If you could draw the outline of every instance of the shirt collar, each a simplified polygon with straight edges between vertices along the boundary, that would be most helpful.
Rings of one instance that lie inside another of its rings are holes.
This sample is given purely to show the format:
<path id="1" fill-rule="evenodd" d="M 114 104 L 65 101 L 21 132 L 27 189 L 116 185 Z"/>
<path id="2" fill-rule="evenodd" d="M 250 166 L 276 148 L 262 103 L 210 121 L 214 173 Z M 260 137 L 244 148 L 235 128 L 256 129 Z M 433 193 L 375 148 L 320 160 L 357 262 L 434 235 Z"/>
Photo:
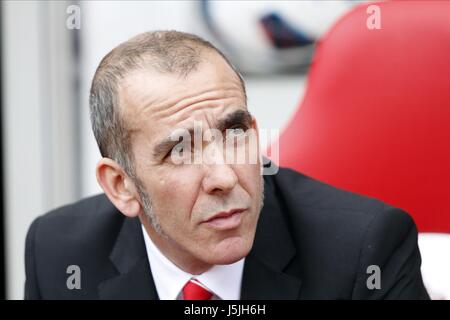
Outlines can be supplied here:
<path id="1" fill-rule="evenodd" d="M 173 300 L 178 299 L 181 291 L 184 286 L 192 277 L 199 281 L 219 298 L 225 300 L 239 300 L 240 298 L 242 277 L 245 258 L 228 265 L 215 265 L 207 271 L 199 275 L 193 275 L 185 272 L 178 267 L 166 257 L 160 251 L 148 235 L 143 225 L 142 228 L 148 259 L 159 298 L 162 300 Z"/>

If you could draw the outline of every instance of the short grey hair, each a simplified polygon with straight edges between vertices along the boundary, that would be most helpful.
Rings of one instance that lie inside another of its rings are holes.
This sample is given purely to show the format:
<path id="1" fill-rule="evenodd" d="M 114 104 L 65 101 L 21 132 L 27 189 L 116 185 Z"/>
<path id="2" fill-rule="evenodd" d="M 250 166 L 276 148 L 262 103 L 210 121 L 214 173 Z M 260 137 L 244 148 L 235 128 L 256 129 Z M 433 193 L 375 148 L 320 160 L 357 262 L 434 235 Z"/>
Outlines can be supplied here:
<path id="1" fill-rule="evenodd" d="M 120 81 L 132 71 L 149 67 L 161 73 L 174 73 L 186 75 L 195 70 L 201 59 L 204 49 L 209 49 L 219 54 L 235 72 L 241 83 L 243 92 L 246 100 L 245 85 L 241 75 L 221 51 L 209 42 L 195 35 L 176 31 L 154 31 L 140 34 L 119 45 L 107 54 L 100 63 L 96 71 L 92 82 L 89 101 L 91 122 L 94 134 L 102 156 L 115 160 L 125 171 L 128 175 L 135 179 L 134 161 L 131 149 L 130 134 L 119 108 L 118 86 Z"/>

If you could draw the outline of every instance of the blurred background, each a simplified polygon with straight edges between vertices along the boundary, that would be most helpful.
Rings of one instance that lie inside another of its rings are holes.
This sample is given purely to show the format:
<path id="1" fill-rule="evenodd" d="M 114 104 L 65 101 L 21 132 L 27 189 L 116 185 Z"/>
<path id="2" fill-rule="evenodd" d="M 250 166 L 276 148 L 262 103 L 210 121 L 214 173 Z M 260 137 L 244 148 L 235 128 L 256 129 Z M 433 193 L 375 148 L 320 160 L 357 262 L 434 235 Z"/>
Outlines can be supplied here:
<path id="1" fill-rule="evenodd" d="M 246 82 L 249 100 L 249 110 L 256 116 L 260 128 L 282 130 L 288 125 L 304 96 L 313 53 L 319 41 L 335 23 L 356 6 L 367 4 L 359 1 L 184 1 L 2 1 L 0 6 L 1 22 L 1 96 L 2 176 L 1 255 L 0 294 L 7 299 L 22 299 L 24 284 L 24 249 L 26 233 L 33 219 L 49 210 L 101 191 L 95 179 L 95 165 L 100 156 L 90 126 L 88 108 L 88 94 L 91 80 L 101 58 L 120 43 L 141 32 L 162 29 L 173 29 L 197 34 L 209 40 L 225 52 L 241 72 Z M 442 286 L 435 289 L 440 297 L 450 287 L 449 276 L 439 279 Z M 268 146 L 273 142 L 263 140 L 263 146 Z"/>

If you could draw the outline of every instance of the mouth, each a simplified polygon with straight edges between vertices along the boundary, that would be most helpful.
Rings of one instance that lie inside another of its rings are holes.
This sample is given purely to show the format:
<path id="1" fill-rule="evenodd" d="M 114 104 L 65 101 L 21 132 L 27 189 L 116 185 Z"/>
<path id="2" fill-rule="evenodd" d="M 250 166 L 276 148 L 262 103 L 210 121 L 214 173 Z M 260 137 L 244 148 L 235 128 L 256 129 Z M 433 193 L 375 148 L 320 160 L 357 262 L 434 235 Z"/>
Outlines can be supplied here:
<path id="1" fill-rule="evenodd" d="M 237 227 L 241 224 L 243 213 L 246 209 L 235 209 L 225 212 L 219 212 L 203 222 L 203 224 L 218 230 L 224 230 L 233 229 Z"/>

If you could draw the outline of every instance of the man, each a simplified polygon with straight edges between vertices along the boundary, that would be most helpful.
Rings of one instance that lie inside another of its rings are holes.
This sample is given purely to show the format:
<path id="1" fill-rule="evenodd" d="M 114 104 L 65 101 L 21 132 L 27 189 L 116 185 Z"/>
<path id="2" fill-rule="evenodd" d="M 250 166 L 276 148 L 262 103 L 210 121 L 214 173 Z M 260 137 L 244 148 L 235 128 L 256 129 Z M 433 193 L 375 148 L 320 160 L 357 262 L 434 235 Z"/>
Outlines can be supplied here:
<path id="1" fill-rule="evenodd" d="M 256 120 L 247 112 L 245 87 L 241 77 L 223 55 L 209 43 L 193 35 L 172 31 L 143 33 L 116 47 L 101 61 L 93 80 L 90 98 L 91 122 L 102 156 L 96 168 L 97 179 L 105 193 L 56 210 L 35 220 L 28 233 L 26 244 L 26 275 L 25 298 L 30 299 L 321 299 L 427 299 L 420 272 L 420 255 L 417 245 L 417 231 L 413 221 L 406 213 L 377 201 L 336 189 L 295 172 L 282 168 L 274 175 L 261 176 L 262 166 L 258 148 L 246 148 L 258 137 Z M 238 153 L 247 150 L 245 162 L 222 161 L 230 151 Z M 198 132 L 225 133 L 225 138 L 204 138 L 198 143 Z"/>

